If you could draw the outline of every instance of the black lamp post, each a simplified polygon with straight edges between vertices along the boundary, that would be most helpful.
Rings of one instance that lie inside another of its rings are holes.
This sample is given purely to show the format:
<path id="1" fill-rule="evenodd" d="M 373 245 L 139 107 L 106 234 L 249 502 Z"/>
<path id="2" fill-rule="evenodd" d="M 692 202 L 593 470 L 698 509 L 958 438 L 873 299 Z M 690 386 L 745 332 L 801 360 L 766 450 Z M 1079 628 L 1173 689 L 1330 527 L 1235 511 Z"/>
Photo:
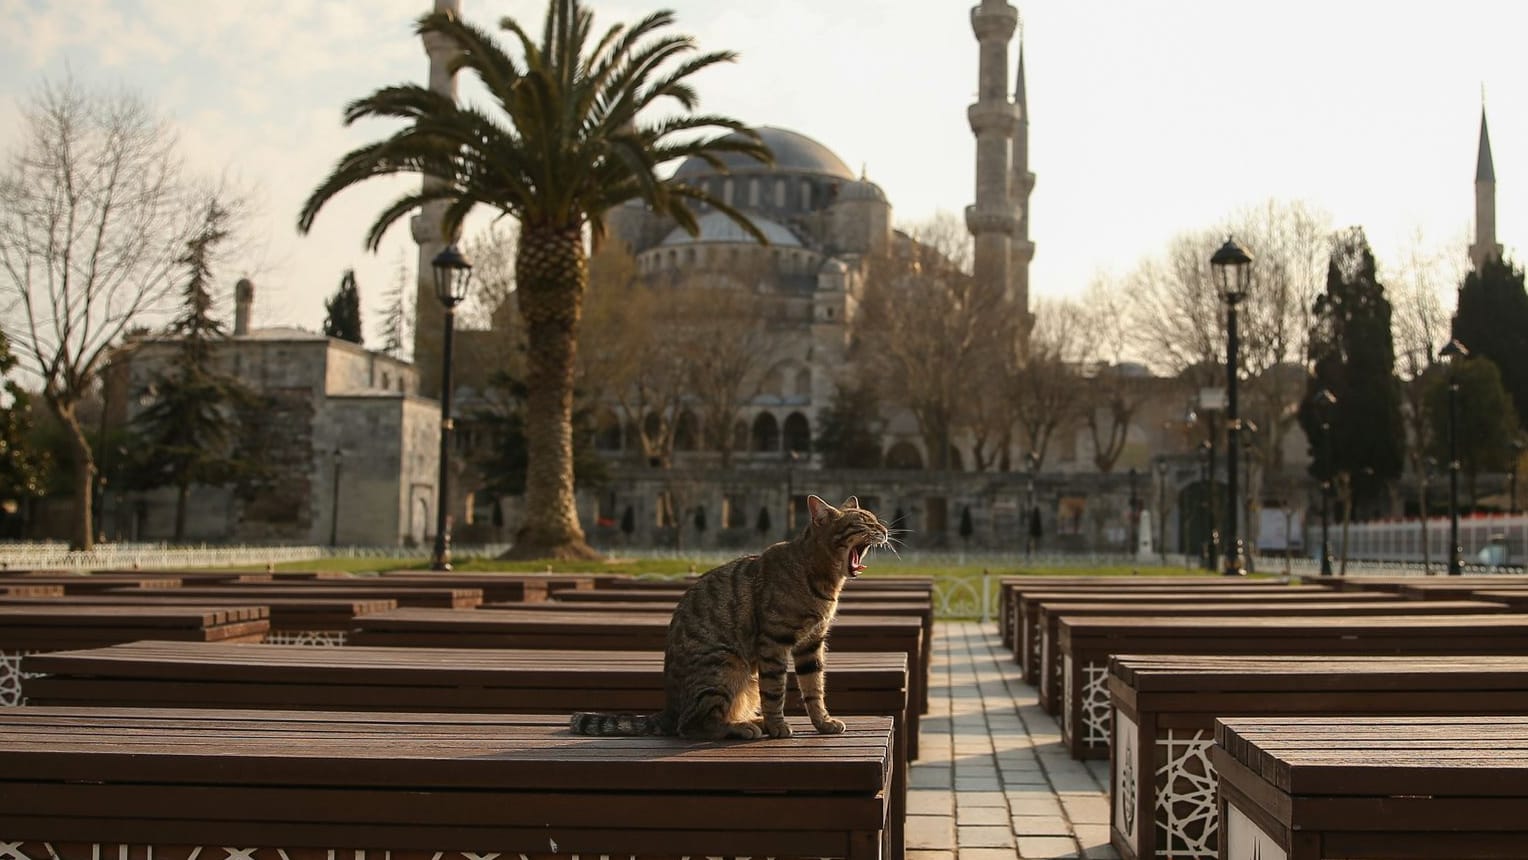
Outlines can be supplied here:
<path id="1" fill-rule="evenodd" d="M 472 266 L 452 244 L 433 257 L 432 264 L 436 294 L 444 309 L 444 333 L 442 349 L 441 422 L 436 533 L 432 565 L 433 570 L 448 571 L 452 569 L 449 551 L 449 462 L 451 437 L 454 426 L 452 416 L 452 373 L 455 308 L 466 298 Z"/>
<path id="2" fill-rule="evenodd" d="M 1213 496 L 1214 470 L 1214 438 L 1212 430 L 1210 437 L 1201 443 L 1200 448 L 1205 453 L 1201 473 L 1205 490 L 1201 503 L 1205 523 L 1208 530 L 1202 550 L 1202 567 L 1206 570 L 1214 570 L 1217 565 L 1217 551 L 1219 536 L 1214 521 Z"/>
<path id="3" fill-rule="evenodd" d="M 1469 356 L 1469 350 L 1456 339 L 1452 339 L 1439 350 L 1439 357 L 1447 362 L 1449 367 L 1448 376 L 1448 464 L 1450 484 L 1449 497 L 1449 510 L 1450 522 L 1448 575 L 1455 576 L 1462 574 L 1461 547 L 1459 542 L 1458 513 L 1458 484 L 1461 465 L 1457 453 L 1457 435 L 1456 431 L 1458 390 L 1457 369 L 1458 362 Z"/>
<path id="4" fill-rule="evenodd" d="M 1313 403 L 1320 421 L 1322 450 L 1323 474 L 1320 482 L 1321 498 L 1321 529 L 1320 574 L 1328 577 L 1333 574 L 1329 541 L 1329 528 L 1331 477 L 1333 470 L 1330 441 L 1331 434 L 1330 409 L 1338 401 L 1329 389 L 1322 388 L 1313 395 Z"/>
<path id="5" fill-rule="evenodd" d="M 1253 472 L 1253 457 L 1254 453 L 1253 436 L 1257 431 L 1257 425 L 1252 420 L 1245 420 L 1240 423 L 1243 438 L 1243 472 L 1245 483 L 1241 501 L 1243 513 L 1242 522 L 1247 540 L 1245 544 L 1246 550 L 1244 557 L 1248 572 L 1255 572 L 1253 533 L 1253 508 L 1254 492 L 1252 476 Z"/>
<path id="6" fill-rule="evenodd" d="M 1227 306 L 1227 478 L 1228 485 L 1226 534 L 1224 542 L 1225 560 L 1224 575 L 1245 575 L 1244 550 L 1238 534 L 1238 454 L 1240 421 L 1238 415 L 1238 350 L 1237 305 L 1245 299 L 1250 282 L 1251 256 L 1229 236 L 1224 245 L 1212 255 L 1210 262 L 1220 293 Z"/>
<path id="7" fill-rule="evenodd" d="M 1036 489 L 1035 482 L 1039 459 L 1038 455 L 1031 451 L 1025 454 L 1027 477 L 1027 506 L 1023 526 L 1025 533 L 1026 559 L 1031 558 L 1035 547 L 1036 538 L 1033 524 L 1037 515 L 1035 507 L 1035 495 Z"/>
<path id="8" fill-rule="evenodd" d="M 1157 515 L 1159 519 L 1157 526 L 1158 536 L 1158 554 L 1164 565 L 1166 561 L 1165 538 L 1166 514 L 1166 485 L 1168 469 L 1168 464 L 1165 456 L 1157 456 L 1154 461 L 1154 467 L 1158 482 L 1158 511 Z"/>
<path id="9" fill-rule="evenodd" d="M 333 463 L 333 474 L 331 508 L 331 524 L 330 545 L 333 547 L 338 545 L 339 506 L 341 474 L 343 455 L 343 450 L 337 447 L 332 451 Z"/>

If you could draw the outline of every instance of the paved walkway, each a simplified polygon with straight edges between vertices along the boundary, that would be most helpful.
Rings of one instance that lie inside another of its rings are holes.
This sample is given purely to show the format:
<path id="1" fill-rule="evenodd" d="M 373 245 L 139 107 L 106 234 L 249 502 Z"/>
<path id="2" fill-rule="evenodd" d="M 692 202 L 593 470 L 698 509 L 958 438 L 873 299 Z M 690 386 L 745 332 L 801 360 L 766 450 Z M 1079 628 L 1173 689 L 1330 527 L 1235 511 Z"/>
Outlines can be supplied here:
<path id="1" fill-rule="evenodd" d="M 911 769 L 907 838 L 908 860 L 1011 860 L 1015 858 L 1118 858 L 1108 839 L 1107 763 L 1073 761 L 1061 745 L 1058 724 L 1038 706 L 1035 690 L 1020 679 L 1012 656 L 1003 650 L 995 624 L 941 622 L 937 625 L 930 679 L 930 710 L 921 723 L 920 758 Z"/>

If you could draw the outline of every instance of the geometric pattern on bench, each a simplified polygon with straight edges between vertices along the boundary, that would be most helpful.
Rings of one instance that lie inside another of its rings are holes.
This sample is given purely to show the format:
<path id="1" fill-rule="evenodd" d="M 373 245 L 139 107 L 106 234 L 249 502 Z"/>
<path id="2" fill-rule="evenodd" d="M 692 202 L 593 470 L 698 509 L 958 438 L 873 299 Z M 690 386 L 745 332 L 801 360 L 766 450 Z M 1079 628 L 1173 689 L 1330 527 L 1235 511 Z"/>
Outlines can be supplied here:
<path id="1" fill-rule="evenodd" d="M 1085 677 L 1081 706 L 1083 723 L 1085 728 L 1083 740 L 1088 745 L 1109 743 L 1112 711 L 1107 685 L 1108 669 L 1107 665 L 1090 662 L 1084 665 L 1083 670 Z"/>
<path id="2" fill-rule="evenodd" d="M 394 851 L 373 849 L 247 848 L 234 847 L 135 845 L 90 843 L 9 842 L 0 837 L 0 860 L 116 860 L 120 857 L 151 857 L 155 860 L 516 860 L 537 860 L 556 857 L 562 860 L 579 860 L 579 854 L 545 855 L 507 854 L 495 852 L 435 851 Z M 610 860 L 640 860 L 634 857 L 599 855 Z M 597 860 L 594 854 L 588 860 Z"/>
<path id="3" fill-rule="evenodd" d="M 22 679 L 34 677 L 36 673 L 25 673 L 20 669 L 22 658 L 32 651 L 0 651 L 0 706 L 17 706 L 25 704 L 25 700 L 22 696 Z M 7 843 L 0 842 L 0 860 L 5 860 L 4 847 Z"/>
<path id="4" fill-rule="evenodd" d="M 1218 853 L 1218 832 L 1217 778 L 1209 759 L 1214 737 L 1201 729 L 1191 733 L 1166 729 L 1156 741 L 1163 764 L 1156 772 L 1156 793 L 1157 855 L 1163 857 L 1186 858 L 1215 858 Z"/>
<path id="5" fill-rule="evenodd" d="M 325 630 L 273 630 L 266 634 L 265 644 L 278 645 L 292 645 L 326 647 L 344 646 L 347 641 L 347 631 Z"/>

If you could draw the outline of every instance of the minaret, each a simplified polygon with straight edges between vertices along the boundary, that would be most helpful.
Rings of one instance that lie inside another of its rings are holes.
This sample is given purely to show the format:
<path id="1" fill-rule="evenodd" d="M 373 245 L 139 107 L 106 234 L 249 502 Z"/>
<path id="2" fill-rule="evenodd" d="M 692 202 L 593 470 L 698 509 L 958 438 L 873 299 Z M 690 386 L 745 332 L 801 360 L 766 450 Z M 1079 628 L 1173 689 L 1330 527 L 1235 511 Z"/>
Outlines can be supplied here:
<path id="1" fill-rule="evenodd" d="M 1484 106 L 1482 106 L 1475 184 L 1476 240 L 1469 253 L 1476 272 L 1482 271 L 1488 259 L 1501 259 L 1504 247 L 1496 241 L 1495 176 Z"/>
<path id="2" fill-rule="evenodd" d="M 1020 38 L 1014 99 L 1018 114 L 1018 124 L 1012 144 L 1012 175 L 1010 189 L 1013 216 L 1016 222 L 1016 229 L 1011 246 L 1010 281 L 1008 296 L 1023 317 L 1025 338 L 1033 326 L 1033 317 L 1029 310 L 1029 265 L 1034 256 L 1035 246 L 1029 235 L 1029 198 L 1035 184 L 1035 174 L 1029 170 L 1028 147 L 1028 131 L 1029 127 L 1022 32 Z"/>
<path id="3" fill-rule="evenodd" d="M 247 278 L 241 278 L 235 285 L 235 320 L 233 336 L 245 336 L 249 334 L 252 315 L 255 287 L 252 281 Z"/>
<path id="4" fill-rule="evenodd" d="M 441 236 L 441 220 L 447 207 L 445 202 L 438 201 L 423 206 L 411 221 L 412 235 L 419 248 L 416 287 L 413 361 L 418 370 L 420 394 L 431 397 L 439 396 L 441 369 L 441 343 L 444 321 L 443 307 L 435 295 L 431 261 L 450 242 Z M 429 33 L 421 37 L 429 60 L 429 89 L 455 99 L 456 93 L 454 74 L 450 71 L 449 62 L 457 52 L 455 44 L 439 34 Z M 434 0 L 434 12 L 460 16 L 461 0 Z M 422 187 L 427 190 L 442 184 L 438 178 L 425 176 Z"/>
<path id="5" fill-rule="evenodd" d="M 966 210 L 967 227 L 974 237 L 974 273 L 977 283 L 1012 295 L 1011 244 L 1018 226 L 1011 191 L 1012 141 L 1019 124 L 1019 112 L 1007 94 L 1009 47 L 1018 23 L 1018 11 L 1005 0 L 984 0 L 970 12 L 972 27 L 980 46 L 978 101 L 968 108 L 968 118 L 976 140 L 976 176 L 975 203 Z"/>

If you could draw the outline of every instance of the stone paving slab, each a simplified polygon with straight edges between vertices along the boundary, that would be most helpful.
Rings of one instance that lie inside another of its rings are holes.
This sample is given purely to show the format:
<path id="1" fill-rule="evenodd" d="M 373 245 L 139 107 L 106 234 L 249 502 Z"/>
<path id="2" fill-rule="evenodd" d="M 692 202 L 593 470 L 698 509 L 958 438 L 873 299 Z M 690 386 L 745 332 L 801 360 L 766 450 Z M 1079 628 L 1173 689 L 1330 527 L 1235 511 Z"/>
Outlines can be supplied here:
<path id="1" fill-rule="evenodd" d="M 941 621 L 936 625 L 933 660 L 930 670 L 930 712 L 921 720 L 920 757 L 910 770 L 907 860 L 1010 860 L 1036 858 L 1075 858 L 1079 860 L 1119 860 L 1108 839 L 1107 763 L 1073 761 L 1061 745 L 1059 726 L 1038 705 L 1036 691 L 1019 679 L 1011 654 L 1000 645 L 996 624 Z"/>

